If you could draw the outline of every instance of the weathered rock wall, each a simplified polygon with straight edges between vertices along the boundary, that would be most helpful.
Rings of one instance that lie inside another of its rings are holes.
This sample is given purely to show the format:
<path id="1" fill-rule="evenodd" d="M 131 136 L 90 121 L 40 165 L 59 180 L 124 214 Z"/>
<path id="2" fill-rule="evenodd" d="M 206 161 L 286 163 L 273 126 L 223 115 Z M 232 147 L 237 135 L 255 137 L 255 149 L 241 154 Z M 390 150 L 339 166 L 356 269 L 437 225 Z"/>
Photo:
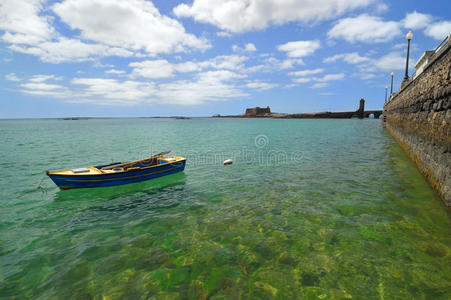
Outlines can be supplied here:
<path id="1" fill-rule="evenodd" d="M 384 105 L 383 118 L 383 125 L 405 150 L 434 188 L 440 195 L 447 206 L 451 209 L 451 107 L 451 89 L 450 85 L 451 67 L 451 46 L 449 42 L 442 51 L 436 55 L 420 75 L 412 81 L 404 85 L 398 93 L 391 98 L 389 102 Z"/>

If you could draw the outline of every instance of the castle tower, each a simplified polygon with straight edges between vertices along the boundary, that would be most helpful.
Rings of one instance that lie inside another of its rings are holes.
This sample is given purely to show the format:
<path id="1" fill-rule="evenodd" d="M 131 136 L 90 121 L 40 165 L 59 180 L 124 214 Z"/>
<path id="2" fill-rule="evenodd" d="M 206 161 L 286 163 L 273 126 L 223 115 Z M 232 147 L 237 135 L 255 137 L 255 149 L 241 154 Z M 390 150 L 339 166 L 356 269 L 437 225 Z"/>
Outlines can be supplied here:
<path id="1" fill-rule="evenodd" d="M 360 101 L 360 103 L 359 108 L 357 112 L 358 116 L 358 118 L 364 118 L 364 112 L 365 100 L 362 98 Z"/>

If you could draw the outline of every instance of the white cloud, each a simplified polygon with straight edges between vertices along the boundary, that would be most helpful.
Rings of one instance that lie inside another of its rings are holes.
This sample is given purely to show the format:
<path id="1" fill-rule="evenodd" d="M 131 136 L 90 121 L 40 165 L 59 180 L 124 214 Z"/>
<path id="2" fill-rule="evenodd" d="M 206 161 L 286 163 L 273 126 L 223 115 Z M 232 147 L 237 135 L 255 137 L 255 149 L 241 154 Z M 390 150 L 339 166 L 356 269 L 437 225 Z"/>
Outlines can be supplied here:
<path id="1" fill-rule="evenodd" d="M 198 105 L 206 102 L 215 101 L 224 101 L 230 99 L 241 97 L 246 97 L 249 95 L 241 90 L 242 80 L 248 77 L 246 74 L 237 73 L 230 70 L 217 70 L 213 71 L 208 71 L 195 75 L 192 80 L 179 80 L 168 83 L 158 84 L 146 81 L 109 79 L 103 78 L 76 78 L 72 79 L 68 87 L 61 85 L 45 83 L 46 82 L 29 82 L 20 85 L 22 94 L 23 93 L 64 99 L 65 102 L 83 103 L 89 103 L 101 105 L 112 105 L 129 106 L 146 103 L 152 103 L 156 101 L 159 103 L 187 105 Z M 269 84 L 262 83 L 258 86 L 256 85 L 252 87 L 262 90 L 274 87 Z"/>
<path id="2" fill-rule="evenodd" d="M 82 61 L 91 60 L 95 57 L 104 56 L 112 56 L 110 55 L 128 57 L 133 55 L 133 53 L 122 48 L 114 48 L 98 44 L 88 44 L 76 39 L 69 39 L 60 37 L 57 41 L 49 41 L 41 43 L 35 46 L 18 45 L 14 44 L 8 47 L 11 49 L 18 52 L 34 55 L 39 57 L 43 62 L 58 63 L 69 61 Z"/>
<path id="3" fill-rule="evenodd" d="M 243 64 L 247 59 L 248 58 L 244 56 L 232 55 L 221 55 L 223 56 L 218 56 L 210 60 L 203 62 L 199 64 L 202 68 L 211 67 L 218 69 L 238 70 L 244 68 L 244 64 Z"/>
<path id="4" fill-rule="evenodd" d="M 305 83 L 313 81 L 319 82 L 318 83 L 313 85 L 316 89 L 318 87 L 322 87 L 326 86 L 325 82 L 339 80 L 344 79 L 345 75 L 344 73 L 339 73 L 337 74 L 327 74 L 321 77 L 309 77 L 293 78 L 292 81 L 296 83 Z M 325 70 L 321 69 L 315 69 L 313 70 L 307 70 L 289 73 L 289 75 L 300 76 L 306 76 L 321 73 Z"/>
<path id="5" fill-rule="evenodd" d="M 3 41 L 8 43 L 29 44 L 36 44 L 48 40 L 56 34 L 50 24 L 50 19 L 51 18 L 39 15 L 39 14 L 42 9 L 42 0 L 2 0 L 0 6 L 0 30 L 6 31 L 2 38 Z"/>
<path id="6" fill-rule="evenodd" d="M 22 87 L 29 89 L 45 90 L 49 91 L 52 90 L 65 89 L 65 87 L 61 85 L 44 83 L 38 82 L 39 83 L 32 82 L 30 83 L 26 83 L 19 85 Z"/>
<path id="7" fill-rule="evenodd" d="M 252 52 L 257 51 L 257 50 L 254 44 L 250 43 L 247 43 L 244 48 L 241 48 L 237 45 L 233 45 L 232 48 L 233 51 L 236 52 L 240 51 L 241 52 Z"/>
<path id="8" fill-rule="evenodd" d="M 331 57 L 329 57 L 325 59 L 324 60 L 325 63 L 335 62 L 335 61 L 340 59 L 348 63 L 352 64 L 356 64 L 368 61 L 370 60 L 370 58 L 361 56 L 356 52 L 351 52 L 353 53 L 338 54 Z"/>
<path id="9" fill-rule="evenodd" d="M 104 72 L 107 74 L 109 74 L 120 75 L 125 73 L 125 71 L 121 70 L 111 69 Z"/>
<path id="10" fill-rule="evenodd" d="M 322 77 L 314 77 L 313 80 L 321 82 L 324 82 L 336 80 L 340 80 L 344 78 L 345 76 L 345 74 L 343 73 L 339 73 L 337 74 L 328 74 Z"/>
<path id="11" fill-rule="evenodd" d="M 370 70 L 376 68 L 376 69 L 384 71 L 403 70 L 405 69 L 406 59 L 406 55 L 402 52 L 391 52 L 377 59 L 375 59 L 367 66 L 369 67 L 363 66 L 363 69 L 367 69 Z M 412 64 L 412 59 L 411 62 Z M 375 66 L 373 67 L 370 66 Z"/>
<path id="12" fill-rule="evenodd" d="M 337 23 L 328 33 L 329 38 L 343 39 L 352 43 L 357 42 L 376 43 L 387 42 L 402 34 L 399 23 L 394 21 L 385 21 L 376 16 L 370 16 L 366 14 L 363 14 L 356 17 L 352 17 L 341 19 Z"/>
<path id="13" fill-rule="evenodd" d="M 22 80 L 18 77 L 17 77 L 15 73 L 8 73 L 10 74 L 6 74 L 5 77 L 6 80 L 11 81 L 18 82 Z"/>
<path id="14" fill-rule="evenodd" d="M 288 59 L 281 61 L 280 68 L 281 70 L 290 69 L 294 67 L 296 65 L 304 65 L 304 63 L 302 59 Z"/>
<path id="15" fill-rule="evenodd" d="M 174 65 L 174 69 L 178 71 L 179 72 L 185 73 L 186 72 L 191 72 L 200 71 L 201 69 L 201 68 L 198 63 L 190 62 L 192 61 L 186 61 L 188 62 L 181 63 Z"/>
<path id="16" fill-rule="evenodd" d="M 224 31 L 220 31 L 219 33 L 218 31 L 216 35 L 220 37 L 231 37 L 232 35 L 231 33 Z"/>
<path id="17" fill-rule="evenodd" d="M 129 49 L 136 51 L 144 51 L 150 54 L 182 52 L 190 48 L 204 50 L 210 47 L 208 41 L 185 32 L 184 27 L 177 21 L 161 14 L 152 2 L 141 0 L 130 0 L 126 1 L 116 0 L 67 0 L 53 5 L 53 11 L 66 23 L 73 29 L 80 30 L 81 38 L 111 46 Z"/>
<path id="18" fill-rule="evenodd" d="M 45 82 L 29 82 L 20 85 L 22 93 L 39 96 L 47 96 L 57 98 L 64 98 L 68 97 L 72 94 L 69 89 L 62 85 L 43 83 Z"/>
<path id="19" fill-rule="evenodd" d="M 302 59 L 290 59 L 280 60 L 276 58 L 272 57 L 269 57 L 265 59 L 261 69 L 266 72 L 273 72 L 276 70 L 284 70 L 293 68 L 296 65 L 304 65 L 304 63 Z M 262 56 L 265 57 L 267 56 Z"/>
<path id="20" fill-rule="evenodd" d="M 411 13 L 407 13 L 405 18 L 401 21 L 403 25 L 405 28 L 414 30 L 417 29 L 421 29 L 427 27 L 432 20 L 432 16 L 425 14 L 419 13 L 415 11 Z"/>
<path id="21" fill-rule="evenodd" d="M 362 80 L 366 80 L 371 79 L 376 77 L 376 75 L 372 73 L 360 73 L 362 74 L 357 74 L 357 77 L 361 78 Z"/>
<path id="22" fill-rule="evenodd" d="M 149 61 L 149 60 L 141 62 L 134 62 L 129 64 L 129 66 L 134 68 L 131 76 L 137 77 L 137 76 L 156 79 L 159 78 L 166 78 L 174 76 L 174 69 L 173 65 L 166 60 L 157 60 Z"/>
<path id="23" fill-rule="evenodd" d="M 290 57 L 296 57 L 294 58 L 307 56 L 315 52 L 316 50 L 320 48 L 320 43 L 317 39 L 312 41 L 299 41 L 289 42 L 285 44 L 277 46 L 277 50 L 287 52 L 287 56 Z"/>
<path id="24" fill-rule="evenodd" d="M 312 78 L 296 78 L 291 80 L 294 82 L 297 83 L 306 83 L 312 81 Z"/>
<path id="25" fill-rule="evenodd" d="M 296 1 L 290 0 L 194 0 L 191 5 L 185 4 L 181 4 L 172 9 L 175 15 L 181 17 L 190 17 L 199 22 L 212 24 L 224 30 L 231 32 L 240 32 L 263 29 L 272 24 L 282 24 L 293 21 L 309 22 L 308 21 L 329 19 L 359 8 L 366 7 L 375 1 L 371 0 L 300 0 Z"/>
<path id="26" fill-rule="evenodd" d="M 260 81 L 253 81 L 255 82 L 250 82 L 246 84 L 246 87 L 259 90 L 260 91 L 262 91 L 274 88 L 278 86 L 277 84 L 273 84 Z"/>
<path id="27" fill-rule="evenodd" d="M 72 102 L 77 102 L 76 99 L 81 99 L 81 102 L 88 102 L 97 104 L 116 105 L 134 105 L 139 103 L 152 101 L 152 96 L 156 91 L 153 83 L 134 81 L 129 80 L 121 81 L 115 79 L 93 78 L 74 78 L 71 82 L 72 84 L 81 86 L 81 89 L 77 91 L 77 95 L 76 98 L 72 97 Z"/>
<path id="28" fill-rule="evenodd" d="M 183 105 L 197 105 L 205 102 L 218 101 L 222 101 L 233 98 L 245 97 L 249 95 L 242 91 L 233 84 L 233 81 L 247 77 L 246 75 L 238 74 L 231 71 L 222 70 L 220 71 L 211 71 L 199 74 L 195 80 L 191 81 L 183 80 L 159 85 L 159 90 L 157 94 L 158 98 L 164 103 L 175 103 Z"/>
<path id="29" fill-rule="evenodd" d="M 435 23 L 428 26 L 424 31 L 425 34 L 437 40 L 443 40 L 446 36 L 451 34 L 451 21 L 444 21 L 436 23 Z"/>
<path id="30" fill-rule="evenodd" d="M 199 74 L 199 77 L 201 81 L 211 82 L 228 81 L 235 79 L 242 79 L 247 77 L 247 75 L 243 74 L 236 73 L 228 70 L 219 70 L 215 71 L 209 71 Z"/>
<path id="31" fill-rule="evenodd" d="M 53 25 L 54 17 L 49 15 L 49 8 L 43 6 L 48 2 L 44 0 L 3 0 L 0 5 L 0 29 L 5 32 L 0 38 L 3 42 L 9 44 L 10 50 L 37 56 L 44 62 L 58 63 L 68 61 L 84 61 L 103 56 L 115 56 L 128 57 L 133 55 L 138 56 L 154 56 L 160 53 L 186 52 L 193 49 L 202 51 L 212 46 L 207 40 L 185 32 L 184 27 L 176 20 L 160 14 L 151 1 L 139 0 L 124 1 L 120 0 L 65 0 L 50 7 L 57 16 L 79 34 L 75 38 L 65 37 L 54 29 Z"/>
<path id="32" fill-rule="evenodd" d="M 60 77 L 56 77 L 55 75 L 35 75 L 29 80 L 32 82 L 43 82 L 49 80 L 61 80 L 64 78 Z"/>
<path id="33" fill-rule="evenodd" d="M 187 72 L 197 72 L 209 69 L 239 71 L 248 73 L 256 70 L 246 69 L 244 63 L 248 58 L 244 56 L 232 55 L 221 55 L 208 60 L 199 62 L 193 61 L 187 61 L 182 63 L 174 64 L 162 59 L 158 60 L 148 60 L 140 62 L 133 62 L 128 65 L 133 68 L 131 76 L 134 78 L 138 77 L 142 77 L 155 79 L 173 77 L 176 72 L 186 73 Z M 204 72 L 203 74 L 208 74 L 208 72 Z"/>
<path id="34" fill-rule="evenodd" d="M 255 65 L 251 67 L 248 67 L 244 70 L 243 71 L 247 73 L 254 73 L 265 69 L 266 66 L 263 64 L 258 64 L 260 65 Z"/>
<path id="35" fill-rule="evenodd" d="M 290 72 L 289 75 L 292 76 L 300 76 L 298 77 L 311 75 L 318 74 L 324 72 L 324 69 L 320 68 L 316 68 L 318 69 L 306 70 L 298 71 L 294 72 Z"/>
<path id="36" fill-rule="evenodd" d="M 383 13 L 387 11 L 388 10 L 388 6 L 384 3 L 380 2 L 382 3 L 377 3 L 375 9 L 376 12 L 379 13 Z"/>
<path id="37" fill-rule="evenodd" d="M 245 45 L 245 49 L 244 50 L 248 52 L 252 52 L 257 51 L 257 49 L 253 43 L 248 43 Z"/>
<path id="38" fill-rule="evenodd" d="M 323 88 L 329 85 L 326 83 L 316 83 L 311 86 L 310 87 L 310 88 L 315 89 Z"/>

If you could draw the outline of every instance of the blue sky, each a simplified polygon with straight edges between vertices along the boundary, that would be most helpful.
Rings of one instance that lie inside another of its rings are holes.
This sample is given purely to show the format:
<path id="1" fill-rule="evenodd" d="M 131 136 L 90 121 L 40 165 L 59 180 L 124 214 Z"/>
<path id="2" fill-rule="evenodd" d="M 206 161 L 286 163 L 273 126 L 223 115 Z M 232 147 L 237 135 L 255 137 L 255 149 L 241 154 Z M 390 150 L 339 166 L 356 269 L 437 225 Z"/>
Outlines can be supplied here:
<path id="1" fill-rule="evenodd" d="M 413 65 L 425 50 L 434 49 L 451 31 L 451 1 L 303 0 L 196 0 L 192 1 L 98 0 L 72 0 L 54 1 L 32 0 L 1 0 L 0 5 L 0 118 L 88 116 L 111 117 L 158 116 L 209 116 L 213 114 L 239 114 L 247 107 L 270 105 L 272 111 L 292 113 L 300 112 L 356 110 L 360 98 L 365 98 L 367 109 L 381 109 L 384 101 L 385 85 L 390 83 L 390 73 L 395 71 L 394 90 L 398 89 L 404 73 L 407 42 L 405 36 L 410 29 L 413 33 L 410 74 L 414 71 Z"/>

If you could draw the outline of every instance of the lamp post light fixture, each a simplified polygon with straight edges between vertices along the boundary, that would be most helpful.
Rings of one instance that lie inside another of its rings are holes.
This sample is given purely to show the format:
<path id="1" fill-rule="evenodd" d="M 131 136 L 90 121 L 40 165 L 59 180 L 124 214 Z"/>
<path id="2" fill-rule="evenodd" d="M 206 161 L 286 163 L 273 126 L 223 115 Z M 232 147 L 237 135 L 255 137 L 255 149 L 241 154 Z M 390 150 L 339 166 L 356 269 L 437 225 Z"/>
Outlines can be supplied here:
<path id="1" fill-rule="evenodd" d="M 407 55 L 406 60 L 406 67 L 404 79 L 403 81 L 407 81 L 408 79 L 408 66 L 409 60 L 410 46 L 410 42 L 413 36 L 412 32 L 410 31 L 409 31 L 406 36 L 406 38 L 408 41 Z"/>
<path id="2" fill-rule="evenodd" d="M 387 95 L 388 85 L 386 85 L 385 88 L 385 104 L 387 101 Z"/>
<path id="3" fill-rule="evenodd" d="M 391 88 L 390 97 L 392 95 L 393 91 L 393 84 L 394 72 L 391 72 Z"/>

